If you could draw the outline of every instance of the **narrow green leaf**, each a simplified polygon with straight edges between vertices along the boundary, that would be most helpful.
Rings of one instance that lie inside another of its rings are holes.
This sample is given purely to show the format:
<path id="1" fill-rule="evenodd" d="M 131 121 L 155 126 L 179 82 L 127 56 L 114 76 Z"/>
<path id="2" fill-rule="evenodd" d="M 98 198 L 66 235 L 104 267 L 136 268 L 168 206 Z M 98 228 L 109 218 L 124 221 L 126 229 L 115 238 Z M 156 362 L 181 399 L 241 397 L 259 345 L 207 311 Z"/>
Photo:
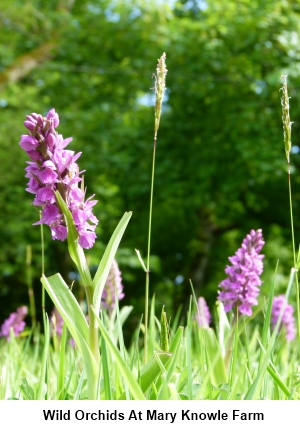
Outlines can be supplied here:
<path id="1" fill-rule="evenodd" d="M 82 390 L 82 387 L 84 379 L 85 374 L 83 372 L 80 376 L 80 377 L 73 400 L 79 400 L 80 398 L 80 394 Z"/>
<path id="2" fill-rule="evenodd" d="M 154 351 L 154 357 L 158 364 L 161 372 L 164 374 L 166 373 L 166 369 L 162 361 L 161 360 L 159 355 L 157 351 Z M 171 356 L 170 357 L 171 359 Z"/>
<path id="3" fill-rule="evenodd" d="M 183 305 L 181 304 L 180 304 L 175 315 L 175 318 L 173 320 L 170 332 L 172 333 L 176 332 L 177 329 L 179 324 L 181 312 L 182 312 Z"/>
<path id="4" fill-rule="evenodd" d="M 111 390 L 111 384 L 110 380 L 109 367 L 107 355 L 106 346 L 105 341 L 103 336 L 102 335 L 101 342 L 101 360 L 103 372 L 104 384 L 105 400 L 114 400 L 112 399 Z"/>
<path id="5" fill-rule="evenodd" d="M 203 328 L 199 327 L 199 333 L 201 330 L 204 335 L 207 356 L 209 361 L 209 370 L 211 381 L 214 386 L 217 386 L 228 382 L 228 379 L 224 361 L 222 357 L 222 353 L 214 331 L 213 329 L 209 328 Z"/>
<path id="6" fill-rule="evenodd" d="M 275 280 L 277 274 L 278 264 L 278 260 L 277 262 L 273 279 L 270 288 L 268 297 L 268 301 L 266 313 L 264 320 L 264 323 L 262 333 L 262 345 L 264 349 L 267 349 L 268 339 L 268 335 L 270 328 L 271 315 L 272 311 L 272 306 L 274 294 Z M 261 350 L 259 363 L 259 367 L 261 367 L 263 362 L 264 355 L 262 350 Z"/>
<path id="7" fill-rule="evenodd" d="M 192 302 L 193 298 L 194 297 L 190 296 L 190 300 L 188 313 L 187 318 L 188 319 L 186 331 L 186 363 L 188 371 L 188 399 L 191 400 L 193 399 L 192 386 L 192 333 Z"/>
<path id="8" fill-rule="evenodd" d="M 232 386 L 233 381 L 235 376 L 236 365 L 238 353 L 239 333 L 239 325 L 238 310 L 236 310 L 235 326 L 235 330 L 233 342 L 233 350 L 231 354 L 230 368 L 229 375 L 230 386 Z"/>
<path id="9" fill-rule="evenodd" d="M 58 375 L 58 389 L 57 387 L 58 395 L 58 399 L 63 401 L 64 397 L 64 388 L 65 368 L 65 348 L 66 344 L 67 332 L 66 326 L 67 325 L 63 324 L 62 334 L 61 338 L 60 347 L 59 364 Z"/>
<path id="10" fill-rule="evenodd" d="M 96 315 L 99 315 L 102 293 L 112 264 L 120 242 L 133 212 L 126 212 L 123 216 L 115 230 L 107 246 L 96 273 L 92 284 L 94 291 L 93 301 L 93 305 Z"/>
<path id="11" fill-rule="evenodd" d="M 245 372 L 248 370 L 246 366 L 245 367 L 240 369 L 234 376 L 232 382 L 231 380 L 230 392 L 228 398 L 228 400 L 236 400 L 238 395 L 239 388 L 242 386 L 244 386 L 243 380 L 245 377 Z"/>
<path id="12" fill-rule="evenodd" d="M 168 362 L 172 358 L 172 353 L 163 351 L 153 351 L 157 355 L 151 358 L 141 370 L 140 383 L 143 392 L 145 393 L 156 379 L 161 374 L 162 368 L 159 364 L 157 357 L 159 357 L 160 361 L 165 368 Z"/>
<path id="13" fill-rule="evenodd" d="M 131 372 L 129 368 L 123 359 L 119 351 L 114 344 L 111 339 L 110 335 L 107 331 L 102 322 L 95 311 L 96 310 L 92 307 L 94 313 L 99 325 L 99 328 L 104 339 L 105 339 L 106 345 L 114 357 L 119 370 L 127 383 L 129 389 L 135 401 L 136 400 L 146 400 L 141 389 Z"/>
<path id="14" fill-rule="evenodd" d="M 42 283 L 62 317 L 76 344 L 83 357 L 90 389 L 97 380 L 98 368 L 96 361 L 88 345 L 89 334 L 88 325 L 80 307 L 71 291 L 59 273 L 54 276 L 47 278 L 43 275 L 41 279 Z M 92 395 L 90 391 L 89 395 Z"/>
<path id="15" fill-rule="evenodd" d="M 148 327 L 148 344 L 147 357 L 151 357 L 153 354 L 155 350 L 160 348 L 156 343 L 156 337 L 155 316 L 155 294 L 154 294 L 151 300 L 150 311 L 150 315 Z"/>
<path id="16" fill-rule="evenodd" d="M 228 320 L 227 315 L 224 309 L 224 306 L 222 302 L 217 301 L 216 306 L 216 308 L 218 316 L 218 328 L 217 326 L 218 332 L 218 338 L 223 357 L 225 356 L 226 348 L 226 344 L 228 339 L 230 335 L 230 325 Z"/>
<path id="17" fill-rule="evenodd" d="M 256 377 L 250 387 L 247 393 L 246 392 L 245 400 L 253 400 L 257 399 L 260 388 L 262 384 L 263 378 L 269 364 L 269 360 L 274 347 L 276 342 L 277 336 L 279 331 L 284 309 L 282 306 L 282 310 L 279 316 L 278 321 L 275 327 L 272 335 L 267 347 L 265 355 Z M 285 296 L 286 300 L 288 301 L 289 296 L 294 279 L 295 273 L 295 269 L 292 267 L 290 276 L 289 281 Z"/>
<path id="18" fill-rule="evenodd" d="M 209 374 L 211 378 L 211 383 L 216 386 L 227 383 L 227 374 L 225 364 L 222 355 L 221 345 L 224 341 L 225 333 L 228 329 L 229 324 L 222 304 L 219 302 L 217 309 L 219 316 L 219 335 L 222 342 L 218 342 L 214 330 L 210 328 L 203 328 L 199 327 L 198 331 L 200 339 L 200 345 L 201 343 L 201 339 L 205 339 L 205 352 L 208 359 L 208 364 Z M 191 315 L 192 301 L 191 299 L 188 318 L 187 345 L 191 343 Z M 189 358 L 191 346 L 188 346 L 187 353 L 188 375 L 191 380 L 191 372 L 189 369 L 190 358 Z M 191 280 L 190 281 L 191 287 L 195 304 L 198 308 L 197 300 Z M 189 381 L 189 393 L 191 394 L 190 379 Z"/>
<path id="19" fill-rule="evenodd" d="M 270 374 L 276 384 L 283 392 L 287 397 L 289 399 L 293 399 L 293 395 L 287 386 L 282 379 L 273 365 L 269 364 L 267 368 L 268 373 Z"/>
<path id="20" fill-rule="evenodd" d="M 44 328 L 45 332 L 44 337 L 44 343 L 45 341 L 42 358 L 42 362 L 40 376 L 40 380 L 38 386 L 36 399 L 39 400 L 44 400 L 44 394 L 45 396 L 44 390 L 45 392 L 44 387 L 46 376 L 47 365 L 49 349 L 50 333 L 49 320 L 47 315 L 44 311 Z"/>
<path id="21" fill-rule="evenodd" d="M 162 381 L 160 390 L 157 394 L 157 400 L 169 400 L 169 391 L 166 379 L 166 373 L 162 371 L 161 378 Z"/>
<path id="22" fill-rule="evenodd" d="M 179 355 L 181 345 L 181 341 L 183 333 L 183 327 L 179 327 L 170 347 L 170 351 L 172 352 L 172 356 L 171 360 L 166 363 L 167 374 L 166 378 L 167 382 L 170 381 L 174 371 L 177 363 L 177 359 Z"/>
<path id="23" fill-rule="evenodd" d="M 288 399 L 293 397 L 293 396 L 291 392 L 280 376 L 277 370 L 272 362 L 270 361 L 267 367 L 267 370 L 273 379 L 275 383 L 283 392 L 287 397 Z M 262 344 L 258 339 L 259 344 L 261 348 L 263 354 L 267 353 L 266 352 L 265 349 Z"/>
<path id="24" fill-rule="evenodd" d="M 140 254 L 139 250 L 135 249 L 135 250 L 137 254 L 137 256 L 141 264 L 144 271 L 147 272 L 147 269 L 144 263 Z"/>
<path id="25" fill-rule="evenodd" d="M 137 331 L 136 335 L 136 339 L 134 343 L 134 348 L 131 363 L 131 369 L 133 369 L 135 364 L 136 363 L 138 370 L 138 375 L 140 375 L 140 363 L 138 351 L 138 346 L 140 333 L 141 329 L 143 315 L 141 317 Z"/>
<path id="26" fill-rule="evenodd" d="M 168 339 L 169 335 L 168 324 L 167 320 L 166 313 L 164 310 L 164 306 L 163 305 L 161 316 L 161 330 L 160 337 L 161 349 L 164 351 L 168 351 L 169 349 L 169 343 Z"/>
<path id="27" fill-rule="evenodd" d="M 116 315 L 120 322 L 121 328 L 125 322 L 132 311 L 133 310 L 133 306 L 123 306 L 119 311 L 119 315 L 118 317 L 116 306 L 113 311 L 114 311 Z M 114 338 L 116 341 L 117 342 L 119 338 L 119 324 L 114 324 L 113 330 Z"/>
<path id="28" fill-rule="evenodd" d="M 43 284 L 58 310 L 72 335 L 73 337 L 74 327 L 79 332 L 86 342 L 88 342 L 89 334 L 88 325 L 85 317 L 78 303 L 71 290 L 68 286 L 63 279 L 60 274 L 56 274 L 48 278 L 46 278 L 43 274 L 41 280 Z"/>
<path id="29" fill-rule="evenodd" d="M 72 379 L 72 378 L 74 371 L 76 363 L 76 361 L 74 361 L 72 365 L 66 385 L 64 388 L 64 393 L 65 395 L 64 399 L 66 399 L 68 394 L 68 392 Z M 82 372 L 82 376 L 86 376 L 84 372 Z M 72 399 L 75 400 L 75 397 Z M 76 393 L 75 394 L 76 396 Z M 78 398 L 79 400 L 79 397 Z"/>
<path id="30" fill-rule="evenodd" d="M 56 191 L 55 194 L 58 203 L 64 215 L 68 231 L 68 249 L 71 257 L 75 264 L 82 279 L 83 283 L 85 287 L 92 285 L 92 280 L 91 276 L 86 260 L 84 252 L 82 248 L 78 243 L 78 233 L 75 226 L 72 215 L 66 204 L 58 191 Z"/>
<path id="31" fill-rule="evenodd" d="M 33 388 L 29 385 L 26 378 L 22 378 L 22 383 L 20 386 L 20 390 L 23 396 L 23 399 L 26 400 L 35 400 L 34 396 L 34 392 Z"/>
<path id="32" fill-rule="evenodd" d="M 157 353 L 160 359 L 164 366 L 168 370 L 167 377 L 169 381 L 170 375 L 175 367 L 179 349 L 183 333 L 183 327 L 179 327 L 171 343 L 170 347 L 170 351 L 167 353 L 163 351 L 158 351 Z M 146 392 L 161 373 L 161 369 L 156 359 L 153 356 L 141 370 L 140 382 L 143 392 Z M 158 388 L 160 387 L 160 383 L 158 383 Z"/>
<path id="33" fill-rule="evenodd" d="M 168 387 L 170 394 L 171 401 L 172 400 L 181 400 L 179 395 L 176 389 L 176 388 L 175 384 L 171 383 L 170 384 L 169 382 Z"/>
<path id="34" fill-rule="evenodd" d="M 128 398 L 128 391 L 129 391 L 127 386 L 126 384 L 126 389 L 124 392 L 124 386 L 120 372 L 118 366 L 114 366 L 114 370 L 115 376 L 114 380 L 115 394 L 115 398 L 119 400 L 127 400 Z"/>
<path id="35" fill-rule="evenodd" d="M 119 303 L 117 291 L 115 285 L 115 306 L 117 319 L 116 320 L 117 324 L 119 344 L 120 348 L 120 352 L 123 359 L 127 366 L 126 358 L 124 340 L 123 335 L 121 317 L 120 319 Z M 130 394 L 127 385 L 125 387 L 126 399 L 130 401 Z"/>

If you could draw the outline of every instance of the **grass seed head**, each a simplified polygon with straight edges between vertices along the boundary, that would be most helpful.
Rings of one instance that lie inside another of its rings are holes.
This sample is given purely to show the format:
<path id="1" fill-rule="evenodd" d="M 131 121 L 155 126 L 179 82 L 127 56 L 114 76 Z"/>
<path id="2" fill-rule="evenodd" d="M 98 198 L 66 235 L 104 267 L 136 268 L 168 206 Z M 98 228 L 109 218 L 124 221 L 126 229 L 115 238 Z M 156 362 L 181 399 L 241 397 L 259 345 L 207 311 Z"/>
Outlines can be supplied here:
<path id="1" fill-rule="evenodd" d="M 289 108 L 289 99 L 287 87 L 287 75 L 282 75 L 281 78 L 283 81 L 283 85 L 281 89 L 282 93 L 281 103 L 282 107 L 282 118 L 283 124 L 284 140 L 286 155 L 288 161 L 289 163 L 289 157 L 291 149 L 291 132 L 292 122 L 290 121 Z"/>

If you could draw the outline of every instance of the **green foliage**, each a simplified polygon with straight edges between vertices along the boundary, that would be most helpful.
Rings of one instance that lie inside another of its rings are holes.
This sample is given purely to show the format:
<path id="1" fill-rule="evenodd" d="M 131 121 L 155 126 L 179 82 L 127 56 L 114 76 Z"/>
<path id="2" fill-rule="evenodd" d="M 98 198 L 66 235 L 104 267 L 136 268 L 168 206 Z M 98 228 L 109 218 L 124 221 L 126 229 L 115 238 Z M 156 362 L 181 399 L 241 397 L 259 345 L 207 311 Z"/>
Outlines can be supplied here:
<path id="1" fill-rule="evenodd" d="M 20 391 L 22 394 L 24 400 L 35 400 L 34 392 L 33 388 L 29 385 L 25 377 L 24 377 L 20 386 Z"/>
<path id="2" fill-rule="evenodd" d="M 98 371 L 97 364 L 95 357 L 89 341 L 89 334 L 88 325 L 82 311 L 73 294 L 59 274 L 47 278 L 43 275 L 41 280 L 44 287 L 61 315 L 77 346 L 83 358 L 88 381 L 89 391 L 89 398 L 94 399 L 93 387 L 97 380 Z"/>
<path id="3" fill-rule="evenodd" d="M 299 364 L 296 341 L 288 344 L 284 338 L 278 335 L 277 327 L 268 339 L 263 334 L 270 331 L 270 317 L 266 318 L 265 326 L 257 325 L 249 317 L 241 317 L 237 326 L 234 321 L 229 324 L 229 336 L 226 335 L 224 351 L 218 330 L 198 327 L 195 320 L 196 308 L 191 306 L 188 316 L 188 326 L 180 326 L 171 334 L 169 353 L 155 349 L 149 361 L 140 369 L 139 364 L 143 359 L 143 347 L 136 348 L 135 334 L 127 347 L 121 345 L 120 336 L 114 336 L 120 331 L 122 308 L 118 316 L 113 317 L 103 310 L 101 319 L 95 314 L 99 324 L 100 348 L 101 354 L 98 390 L 98 397 L 102 400 L 134 399 L 165 400 L 260 399 L 281 400 L 292 399 L 299 400 L 298 368 Z M 0 339 L 0 400 L 7 399 L 30 400 L 40 399 L 57 400 L 83 400 L 88 397 L 87 384 L 87 374 L 80 350 L 81 344 L 74 348 L 63 338 L 50 340 L 40 332 L 37 327 L 22 337 L 12 338 L 10 342 Z M 155 343 L 159 344 L 160 328 L 153 324 Z M 150 314 L 150 326 L 156 318 L 154 314 Z M 294 273 L 286 293 L 287 297 L 292 284 Z M 228 354 L 230 359 L 234 358 L 234 365 L 229 365 Z M 45 356 L 47 356 L 47 369 L 45 378 Z M 271 301 L 264 310 L 268 314 Z"/>
<path id="4" fill-rule="evenodd" d="M 94 293 L 93 296 L 93 304 L 96 314 L 98 315 L 100 311 L 101 299 L 104 287 L 111 267 L 116 253 L 122 237 L 124 233 L 132 214 L 133 213 L 129 212 L 125 213 L 117 226 L 107 246 L 99 265 L 92 283 Z"/>
<path id="5" fill-rule="evenodd" d="M 126 382 L 126 384 L 130 390 L 133 400 L 144 400 L 144 396 L 142 391 L 129 368 L 123 358 L 119 351 L 114 344 L 111 339 L 103 324 L 99 318 L 95 312 L 95 315 L 99 324 L 99 328 L 103 337 L 115 360 L 115 365 L 119 368 L 122 375 Z"/>

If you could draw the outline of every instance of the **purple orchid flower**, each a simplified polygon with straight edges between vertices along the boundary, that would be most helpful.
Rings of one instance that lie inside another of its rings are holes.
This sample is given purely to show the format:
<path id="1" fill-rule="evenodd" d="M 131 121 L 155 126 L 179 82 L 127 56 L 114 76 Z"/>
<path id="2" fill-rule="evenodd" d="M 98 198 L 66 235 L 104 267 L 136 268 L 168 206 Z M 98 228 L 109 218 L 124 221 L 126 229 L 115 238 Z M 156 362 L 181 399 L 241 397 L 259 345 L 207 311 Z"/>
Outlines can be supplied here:
<path id="1" fill-rule="evenodd" d="M 122 281 L 121 272 L 115 259 L 113 262 L 107 279 L 105 285 L 102 296 L 102 306 L 111 310 L 115 307 L 115 290 L 116 288 L 116 293 L 118 300 L 123 299 L 125 295 L 123 292 L 123 288 Z"/>
<path id="2" fill-rule="evenodd" d="M 208 328 L 210 324 L 211 320 L 211 315 L 207 304 L 204 298 L 203 297 L 199 297 L 197 303 L 197 313 L 196 317 L 199 328 L 200 327 Z"/>
<path id="3" fill-rule="evenodd" d="M 33 225 L 44 224 L 50 226 L 52 238 L 63 241 L 67 238 L 67 229 L 63 215 L 56 201 L 54 191 L 58 191 L 67 205 L 71 213 L 79 236 L 78 241 L 79 245 L 84 248 L 91 248 L 94 244 L 96 237 L 95 230 L 98 220 L 92 213 L 92 207 L 98 202 L 92 199 L 93 195 L 85 201 L 85 192 L 77 186 L 81 181 L 79 168 L 76 162 L 81 154 L 63 148 L 71 142 L 72 138 L 65 139 L 54 130 L 59 124 L 59 116 L 52 108 L 45 117 L 35 113 L 28 115 L 24 124 L 30 134 L 21 136 L 20 145 L 22 149 L 26 151 L 31 161 L 27 162 L 26 176 L 29 180 L 26 190 L 35 195 L 33 205 L 42 207 L 42 218 Z"/>
<path id="4" fill-rule="evenodd" d="M 26 324 L 24 320 L 28 312 L 28 308 L 26 306 L 22 306 L 18 308 L 17 308 L 16 312 L 11 313 L 9 317 L 4 322 L 1 327 L 0 333 L 0 337 L 6 337 L 7 340 L 10 340 L 10 336 L 11 328 L 13 331 L 16 338 L 24 329 Z"/>
<path id="5" fill-rule="evenodd" d="M 284 327 L 286 335 L 286 341 L 292 341 L 296 337 L 295 319 L 293 315 L 294 309 L 292 305 L 288 304 L 284 294 L 278 296 L 273 298 L 271 323 L 273 328 L 273 330 L 276 325 L 283 308 L 283 312 L 281 322 L 281 327 Z"/>
<path id="6" fill-rule="evenodd" d="M 252 315 L 252 306 L 257 305 L 257 297 L 259 294 L 259 287 L 262 283 L 260 276 L 263 270 L 263 265 L 262 260 L 265 256 L 259 254 L 265 242 L 264 242 L 261 229 L 256 231 L 252 230 L 245 238 L 241 246 L 237 251 L 234 256 L 228 258 L 233 266 L 226 266 L 225 273 L 229 276 L 218 285 L 222 289 L 219 291 L 218 300 L 224 304 L 224 308 L 226 312 L 230 311 L 233 307 L 238 307 L 240 314 Z"/>

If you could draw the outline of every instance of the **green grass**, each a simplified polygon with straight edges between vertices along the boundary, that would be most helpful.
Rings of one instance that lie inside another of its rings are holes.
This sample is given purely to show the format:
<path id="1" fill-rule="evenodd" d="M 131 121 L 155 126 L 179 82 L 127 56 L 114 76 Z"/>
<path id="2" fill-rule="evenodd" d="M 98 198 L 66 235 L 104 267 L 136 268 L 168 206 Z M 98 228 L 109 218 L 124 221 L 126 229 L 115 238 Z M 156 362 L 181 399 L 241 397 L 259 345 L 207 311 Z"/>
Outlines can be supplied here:
<path id="1" fill-rule="evenodd" d="M 299 399 L 300 393 L 298 367 L 297 342 L 287 343 L 283 333 L 270 332 L 270 301 L 260 311 L 266 315 L 263 327 L 255 325 L 255 318 L 239 318 L 239 325 L 227 326 L 225 335 L 220 333 L 222 314 L 216 325 L 218 329 L 198 327 L 194 317 L 196 311 L 192 299 L 185 326 L 173 326 L 169 336 L 169 351 L 161 351 L 161 328 L 159 319 L 151 311 L 149 322 L 152 350 L 148 347 L 149 361 L 143 366 L 144 350 L 140 338 L 144 329 L 143 325 L 138 326 L 128 346 L 123 343 L 122 326 L 130 314 L 131 308 L 124 307 L 110 316 L 104 313 L 102 318 L 98 320 L 99 325 L 100 363 L 98 379 L 98 398 L 103 400 L 134 399 L 164 400 L 245 399 L 265 399 L 280 400 Z M 70 345 L 68 331 L 61 338 L 42 333 L 38 326 L 9 342 L 1 338 L 0 347 L 0 399 L 40 399 L 57 400 L 88 399 L 87 377 L 83 360 L 77 348 Z M 289 289 L 293 281 L 291 277 Z"/>

